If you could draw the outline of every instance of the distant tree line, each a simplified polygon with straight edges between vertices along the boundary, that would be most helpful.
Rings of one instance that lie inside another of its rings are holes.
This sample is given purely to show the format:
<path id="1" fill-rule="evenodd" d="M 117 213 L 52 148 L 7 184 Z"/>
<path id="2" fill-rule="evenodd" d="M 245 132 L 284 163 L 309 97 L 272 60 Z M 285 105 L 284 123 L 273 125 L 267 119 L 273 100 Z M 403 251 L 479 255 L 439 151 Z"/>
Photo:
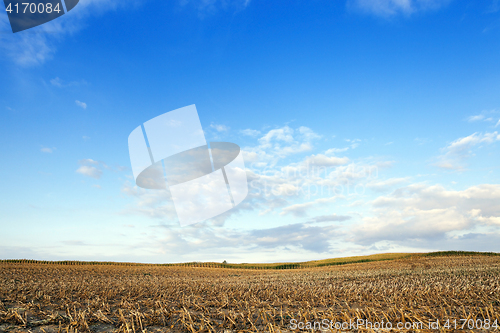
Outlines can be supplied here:
<path id="1" fill-rule="evenodd" d="M 244 269 L 255 269 L 259 270 L 268 269 L 278 270 L 287 269 L 300 269 L 304 268 L 328 266 L 351 264 L 377 261 L 392 260 L 391 258 L 379 258 L 375 259 L 338 260 L 326 262 L 311 262 L 276 264 L 229 264 L 225 259 L 222 263 L 210 262 L 199 262 L 177 263 L 153 264 L 140 263 L 118 262 L 80 261 L 49 261 L 26 259 L 12 259 L 0 260 L 0 263 L 38 264 L 65 265 L 107 265 L 130 266 L 158 266 L 181 267 L 219 268 Z M 499 256 L 500 253 L 490 252 L 453 251 L 452 251 L 441 251 L 437 252 L 409 254 L 404 257 L 451 256 Z"/>
<path id="2" fill-rule="evenodd" d="M 304 268 L 307 267 L 300 264 L 280 264 L 256 265 L 228 264 L 225 260 L 224 263 L 202 262 L 175 263 L 155 264 L 134 263 L 120 262 L 110 262 L 88 261 L 49 261 L 26 259 L 8 259 L 4 260 L 0 260 L 0 263 L 38 264 L 67 265 L 107 265 L 130 266 L 154 266 L 187 267 L 212 268 L 222 268 L 245 269 L 293 269 Z"/>

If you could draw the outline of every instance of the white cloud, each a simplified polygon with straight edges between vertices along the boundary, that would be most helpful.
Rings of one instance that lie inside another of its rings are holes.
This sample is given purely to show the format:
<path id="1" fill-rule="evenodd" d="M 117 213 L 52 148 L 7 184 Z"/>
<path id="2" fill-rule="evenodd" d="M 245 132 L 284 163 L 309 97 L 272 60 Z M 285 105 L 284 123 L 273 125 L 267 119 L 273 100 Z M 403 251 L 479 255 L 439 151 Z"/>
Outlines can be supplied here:
<path id="1" fill-rule="evenodd" d="M 287 246 L 288 247 L 298 247 L 305 250 L 318 253 L 328 252 L 331 246 L 329 241 L 336 235 L 335 226 L 325 226 L 321 227 L 317 226 L 309 226 L 306 224 L 291 224 L 273 228 L 257 230 L 252 230 L 249 234 L 248 240 L 246 240 L 244 244 L 254 244 L 261 248 L 278 248 Z"/>
<path id="2" fill-rule="evenodd" d="M 329 167 L 343 165 L 344 165 L 350 162 L 349 158 L 345 157 L 339 158 L 341 157 L 330 157 L 320 154 L 316 155 L 312 155 L 308 157 L 305 161 L 306 164 L 308 164 L 312 166 L 323 167 Z"/>
<path id="3" fill-rule="evenodd" d="M 413 140 L 419 145 L 427 144 L 428 143 L 432 142 L 432 140 L 427 138 L 418 138 L 418 137 Z"/>
<path id="4" fill-rule="evenodd" d="M 99 165 L 99 162 L 92 159 L 83 159 L 82 161 L 81 159 L 78 163 L 82 165 Z"/>
<path id="5" fill-rule="evenodd" d="M 85 109 L 87 108 L 87 104 L 78 100 L 75 101 L 76 105 L 77 105 L 82 108 Z"/>
<path id="6" fill-rule="evenodd" d="M 498 120 L 497 124 L 494 126 L 497 127 L 500 125 L 500 120 Z"/>
<path id="7" fill-rule="evenodd" d="M 251 0 L 187 0 L 180 0 L 181 6 L 186 7 L 194 7 L 198 11 L 198 15 L 203 18 L 209 15 L 212 15 L 220 11 L 227 11 L 238 12 L 243 10 L 250 4 Z"/>
<path id="8" fill-rule="evenodd" d="M 58 87 L 63 87 L 63 85 L 62 80 L 58 77 L 55 78 L 50 80 L 50 83 L 55 86 Z"/>
<path id="9" fill-rule="evenodd" d="M 326 151 L 325 152 L 326 155 L 333 154 L 335 154 L 347 151 L 348 149 L 349 151 L 349 147 L 346 147 L 342 148 L 333 148 L 329 149 Z"/>
<path id="10" fill-rule="evenodd" d="M 494 120 L 493 116 L 491 115 L 495 115 L 499 113 L 499 111 L 495 109 L 491 109 L 493 110 L 484 110 L 479 114 L 470 116 L 465 119 L 469 122 L 476 122 L 480 121 L 489 122 L 493 122 Z"/>
<path id="11" fill-rule="evenodd" d="M 92 159 L 83 159 L 78 161 L 78 164 L 81 166 L 75 171 L 78 173 L 95 179 L 99 179 L 103 173 L 103 169 L 109 170 L 115 172 L 121 172 L 129 169 L 127 167 L 119 166 L 114 166 L 112 167 L 101 161 L 97 161 Z"/>
<path id="12" fill-rule="evenodd" d="M 257 148 L 265 150 L 268 149 L 270 153 L 278 155 L 279 157 L 283 157 L 312 150 L 312 142 L 321 136 L 319 136 L 307 127 L 300 127 L 297 131 L 285 125 L 285 127 L 269 131 L 266 135 L 259 139 L 260 146 Z"/>
<path id="13" fill-rule="evenodd" d="M 362 200 L 357 200 L 348 205 L 348 207 L 356 207 L 363 206 L 366 202 Z"/>
<path id="14" fill-rule="evenodd" d="M 95 179 L 99 179 L 101 177 L 102 173 L 102 171 L 93 166 L 89 166 L 83 165 L 84 166 L 80 166 L 76 171 L 76 172 L 81 174 Z"/>
<path id="15" fill-rule="evenodd" d="M 314 202 L 310 202 L 298 204 L 294 204 L 286 207 L 281 210 L 283 211 L 279 214 L 281 215 L 285 215 L 290 214 L 296 217 L 302 217 L 307 216 L 307 211 L 317 204 L 317 203 L 313 201 Z"/>
<path id="16" fill-rule="evenodd" d="M 473 186 L 462 191 L 450 191 L 439 185 L 431 186 L 422 183 L 411 185 L 395 190 L 392 194 L 375 199 L 372 203 L 372 216 L 363 218 L 363 223 L 352 230 L 356 242 L 363 244 L 372 244 L 383 241 L 387 241 L 399 244 L 407 244 L 423 242 L 435 242 L 435 245 L 458 236 L 456 235 L 476 233 L 483 227 L 498 227 L 500 212 L 500 185 L 488 184 Z"/>
<path id="17" fill-rule="evenodd" d="M 41 32 L 43 33 L 19 33 L 15 34 L 9 33 L 4 33 L 0 34 L 0 47 L 1 53 L 11 59 L 17 64 L 23 66 L 30 66 L 42 63 L 51 58 L 54 52 L 50 38 L 48 34 Z M 0 31 L 11 31 L 10 24 L 7 15 L 0 15 Z"/>
<path id="18" fill-rule="evenodd" d="M 500 217 L 493 216 L 487 217 L 480 215 L 480 213 L 475 216 L 474 217 L 479 221 L 486 224 L 491 225 L 500 226 Z M 478 211 L 480 211 L 479 209 Z"/>
<path id="19" fill-rule="evenodd" d="M 366 186 L 372 190 L 380 192 L 385 191 L 391 188 L 404 182 L 405 182 L 409 181 L 410 177 L 406 177 L 402 178 L 392 178 L 382 181 L 373 181 L 369 182 Z"/>
<path id="20" fill-rule="evenodd" d="M 292 145 L 287 147 L 283 147 L 280 151 L 278 148 L 277 153 L 281 156 L 285 156 L 293 154 L 301 153 L 311 151 L 313 148 L 311 144 L 312 143 L 307 142 L 296 145 Z"/>
<path id="21" fill-rule="evenodd" d="M 459 170 L 464 168 L 460 165 L 461 164 L 449 162 L 445 161 L 441 161 L 435 164 L 434 165 L 440 168 L 448 170 Z"/>
<path id="22" fill-rule="evenodd" d="M 53 153 L 53 151 L 57 148 L 52 147 L 54 148 L 42 147 L 41 150 L 41 152 L 46 153 Z"/>
<path id="23" fill-rule="evenodd" d="M 319 226 L 312 226 L 306 223 L 296 223 L 271 228 L 242 231 L 224 228 L 215 229 L 208 227 L 203 228 L 191 227 L 179 229 L 168 226 L 157 230 L 165 236 L 156 242 L 166 253 L 181 253 L 188 254 L 192 253 L 198 257 L 202 253 L 217 253 L 218 251 L 225 256 L 230 256 L 230 252 L 253 252 L 257 251 L 271 253 L 279 249 L 286 252 L 290 251 L 296 255 L 300 252 L 326 253 L 331 249 L 330 240 L 340 235 L 336 226 L 329 225 Z"/>
<path id="24" fill-rule="evenodd" d="M 478 115 L 468 117 L 468 121 L 471 122 L 479 121 L 484 119 L 486 117 L 482 114 Z"/>
<path id="25" fill-rule="evenodd" d="M 247 136 L 255 137 L 261 134 L 261 132 L 257 130 L 250 129 L 246 129 L 244 130 L 240 130 L 240 133 Z"/>
<path id="26" fill-rule="evenodd" d="M 424 183 L 417 183 L 395 190 L 390 196 L 383 196 L 378 198 L 372 202 L 374 207 L 391 207 L 395 209 L 404 209 L 408 207 L 413 207 L 424 210 L 445 208 L 454 206 L 466 211 L 476 208 L 482 208 L 482 211 L 495 216 L 500 215 L 500 205 L 497 204 L 500 197 L 500 185 L 492 184 L 485 184 L 471 187 L 462 191 L 456 191 L 448 190 L 440 185 L 428 185 Z"/>
<path id="27" fill-rule="evenodd" d="M 298 131 L 303 139 L 306 141 L 311 141 L 322 138 L 320 137 L 322 136 L 318 134 L 313 131 L 309 128 L 304 126 L 302 126 L 298 128 Z"/>
<path id="28" fill-rule="evenodd" d="M 448 145 L 445 149 L 447 152 L 454 153 L 461 153 L 466 150 L 472 148 L 472 147 L 482 143 L 486 143 L 488 144 L 498 140 L 500 140 L 500 137 L 496 131 L 492 133 L 475 133 L 466 137 L 460 138 L 454 141 Z"/>
<path id="29" fill-rule="evenodd" d="M 298 163 L 290 163 L 280 167 L 267 167 L 263 169 L 257 168 L 247 171 L 248 178 L 254 197 L 252 204 L 259 203 L 257 208 L 264 215 L 276 209 L 282 208 L 281 215 L 305 216 L 307 211 L 340 198 L 363 195 L 365 191 L 365 183 L 369 182 L 378 177 L 378 170 L 377 161 L 370 164 L 352 163 L 347 165 L 348 159 L 327 157 L 323 155 L 312 155 L 306 157 Z"/>
<path id="30" fill-rule="evenodd" d="M 245 157 L 245 161 L 251 162 L 251 166 L 255 168 L 269 167 L 273 167 L 286 157 L 310 151 L 313 149 L 313 142 L 320 137 L 320 136 L 307 127 L 301 127 L 294 129 L 288 126 L 283 127 L 270 130 L 258 139 L 258 144 L 254 146 L 249 146 L 242 148 L 243 153 Z"/>
<path id="31" fill-rule="evenodd" d="M 442 149 L 443 153 L 442 155 L 438 157 L 438 161 L 435 165 L 442 168 L 449 169 L 462 169 L 463 167 L 462 163 L 471 153 L 473 147 L 483 144 L 490 144 L 500 140 L 500 133 L 496 132 L 474 133 L 466 137 L 460 138 L 452 142 L 444 148 Z"/>
<path id="32" fill-rule="evenodd" d="M 350 148 L 353 149 L 357 148 L 359 146 L 359 142 L 361 142 L 361 140 L 359 139 L 345 139 L 346 142 L 350 142 L 351 144 L 350 143 Z"/>
<path id="33" fill-rule="evenodd" d="M 294 141 L 293 135 L 294 131 L 293 129 L 287 126 L 282 127 L 284 128 L 280 128 L 271 130 L 265 135 L 259 139 L 260 144 L 264 147 L 269 147 L 273 141 L 278 142 L 283 142 L 290 143 Z"/>
<path id="34" fill-rule="evenodd" d="M 343 199 L 346 197 L 343 195 L 336 195 L 329 197 L 316 199 L 316 200 L 304 203 L 290 205 L 282 209 L 281 215 L 285 215 L 290 214 L 296 217 L 302 217 L 307 216 L 307 211 L 315 207 L 326 204 L 335 202 L 339 199 Z"/>
<path id="35" fill-rule="evenodd" d="M 351 219 L 351 216 L 346 216 L 334 214 L 330 214 L 332 215 L 327 215 L 317 216 L 311 219 L 310 222 L 316 222 L 314 223 L 323 222 L 342 222 Z"/>
<path id="36" fill-rule="evenodd" d="M 69 87 L 82 85 L 86 85 L 88 83 L 84 80 L 78 81 L 65 82 L 58 77 L 55 78 L 50 80 L 50 83 L 54 86 L 61 88 Z"/>
<path id="37" fill-rule="evenodd" d="M 141 188 L 135 185 L 131 186 L 127 181 L 122 188 L 122 193 L 135 197 L 137 200 L 134 205 L 126 209 L 123 213 L 128 214 L 132 213 L 134 214 L 145 215 L 152 218 L 164 219 L 178 223 L 175 208 L 169 191 L 165 190 L 156 190 L 152 191 Z"/>
<path id="38" fill-rule="evenodd" d="M 226 125 L 216 124 L 212 123 L 210 126 L 210 127 L 215 129 L 216 131 L 220 132 L 224 132 L 229 130 L 229 127 L 225 126 Z"/>
<path id="39" fill-rule="evenodd" d="M 377 15 L 377 16 L 388 17 L 401 14 L 406 15 L 410 15 L 419 12 L 430 10 L 435 10 L 449 3 L 451 0 L 348 0 L 347 5 L 350 8 L 356 9 L 366 13 Z"/>

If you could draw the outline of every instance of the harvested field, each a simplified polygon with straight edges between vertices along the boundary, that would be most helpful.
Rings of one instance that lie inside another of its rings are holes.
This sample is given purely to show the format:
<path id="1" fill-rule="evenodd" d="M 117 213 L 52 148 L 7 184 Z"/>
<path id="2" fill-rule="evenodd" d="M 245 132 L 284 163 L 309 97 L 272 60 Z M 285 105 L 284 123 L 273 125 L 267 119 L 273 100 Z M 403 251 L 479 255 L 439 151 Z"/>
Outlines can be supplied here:
<path id="1" fill-rule="evenodd" d="M 496 324 L 500 326 L 500 256 L 415 256 L 410 258 L 301 269 L 273 270 L 180 267 L 175 266 L 75 265 L 0 263 L 0 332 L 183 332 L 289 332 L 316 326 L 316 332 L 326 327 L 341 328 L 341 324 L 362 320 L 373 325 L 390 322 L 395 331 L 401 322 L 405 331 L 437 331 L 425 325 L 439 321 L 439 329 L 449 331 L 498 331 Z M 347 326 L 342 331 L 364 331 L 366 326 Z"/>

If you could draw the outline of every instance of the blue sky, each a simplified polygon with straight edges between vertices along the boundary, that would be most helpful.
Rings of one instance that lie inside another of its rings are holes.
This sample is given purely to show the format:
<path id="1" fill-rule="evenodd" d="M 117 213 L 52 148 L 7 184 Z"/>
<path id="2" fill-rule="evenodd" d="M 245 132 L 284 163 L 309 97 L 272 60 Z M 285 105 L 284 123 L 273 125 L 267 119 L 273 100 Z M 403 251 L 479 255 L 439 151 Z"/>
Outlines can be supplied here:
<path id="1" fill-rule="evenodd" d="M 385 252 L 445 250 L 499 251 L 500 229 L 500 5 L 499 1 L 470 2 L 453 0 L 354 0 L 340 1 L 176 0 L 169 1 L 83 0 L 71 12 L 49 23 L 12 35 L 6 13 L 0 15 L 0 95 L 2 176 L 0 200 L 0 258 L 100 260 L 155 262 L 211 261 L 248 262 L 296 261 Z M 160 114 L 195 103 L 207 140 L 236 142 L 242 149 L 251 189 L 248 197 L 240 206 L 214 219 L 181 229 L 168 193 L 143 189 L 134 185 L 126 138 L 136 126 Z"/>

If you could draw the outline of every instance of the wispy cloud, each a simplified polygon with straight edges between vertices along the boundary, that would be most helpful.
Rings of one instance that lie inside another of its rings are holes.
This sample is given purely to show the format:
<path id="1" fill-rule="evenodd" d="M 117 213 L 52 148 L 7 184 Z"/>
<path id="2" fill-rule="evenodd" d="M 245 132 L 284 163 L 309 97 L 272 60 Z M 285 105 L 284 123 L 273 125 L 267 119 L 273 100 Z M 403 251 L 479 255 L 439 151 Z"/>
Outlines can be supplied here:
<path id="1" fill-rule="evenodd" d="M 448 4 L 451 0 L 347 0 L 347 7 L 366 13 L 384 17 L 389 17 L 397 15 L 410 15 L 419 12 L 438 9 Z"/>
<path id="2" fill-rule="evenodd" d="M 500 134 L 496 131 L 494 132 L 479 133 L 477 132 L 466 137 L 460 138 L 452 142 L 444 148 L 442 150 L 443 154 L 438 157 L 438 161 L 435 165 L 441 168 L 448 169 L 463 169 L 462 161 L 471 155 L 471 149 L 482 144 L 490 144 L 500 140 Z"/>
<path id="3" fill-rule="evenodd" d="M 81 107 L 81 108 L 85 109 L 87 108 L 87 104 L 78 100 L 75 101 L 75 102 L 77 106 Z"/>
<path id="4" fill-rule="evenodd" d="M 419 145 L 422 145 L 432 142 L 432 140 L 428 138 L 420 138 L 418 137 L 413 140 Z"/>
<path id="5" fill-rule="evenodd" d="M 468 117 L 468 121 L 471 122 L 479 121 L 484 119 L 485 117 L 485 116 L 481 114 L 482 115 L 476 115 Z"/>
<path id="6" fill-rule="evenodd" d="M 311 166 L 322 167 L 329 167 L 343 165 L 344 165 L 350 162 L 349 158 L 345 157 L 329 157 L 325 155 L 319 154 L 315 155 L 312 155 L 308 157 L 305 161 L 305 163 L 311 165 Z"/>
<path id="7" fill-rule="evenodd" d="M 55 78 L 50 80 L 50 83 L 54 86 L 60 88 L 70 87 L 75 86 L 86 85 L 87 83 L 85 80 L 75 81 L 66 82 L 61 79 L 58 77 Z"/>
<path id="8" fill-rule="evenodd" d="M 346 216 L 334 214 L 330 214 L 332 215 L 327 215 L 317 216 L 311 219 L 310 222 L 314 222 L 318 223 L 319 222 L 341 222 L 352 219 L 351 218 L 351 216 Z"/>
<path id="9" fill-rule="evenodd" d="M 79 161 L 79 164 L 88 165 L 98 165 L 101 163 L 92 159 L 84 159 Z"/>
<path id="10" fill-rule="evenodd" d="M 115 168 L 110 167 L 105 163 L 101 161 L 97 161 L 92 159 L 84 159 L 77 161 L 80 166 L 76 171 L 76 172 L 85 176 L 90 177 L 96 179 L 100 179 L 103 173 L 103 169 L 114 171 L 122 171 L 126 169 L 126 168 L 120 166 Z"/>
<path id="11" fill-rule="evenodd" d="M 212 15 L 216 14 L 218 12 L 223 11 L 238 12 L 244 10 L 251 2 L 251 0 L 180 0 L 180 5 L 183 7 L 189 7 L 193 8 L 198 11 L 198 15 L 202 18 Z"/>
<path id="12" fill-rule="evenodd" d="M 230 128 L 225 125 L 219 124 L 215 124 L 213 123 L 209 126 L 214 129 L 218 132 L 225 132 L 229 130 L 229 129 Z"/>
<path id="13" fill-rule="evenodd" d="M 353 149 L 357 148 L 360 145 L 358 144 L 362 141 L 359 139 L 345 139 L 345 141 L 350 143 L 350 148 Z"/>
<path id="14" fill-rule="evenodd" d="M 345 147 L 343 148 L 333 148 L 329 149 L 326 151 L 325 152 L 326 155 L 333 154 L 341 153 L 346 151 L 349 150 L 349 147 Z"/>
<path id="15" fill-rule="evenodd" d="M 98 169 L 97 168 L 93 166 L 89 166 L 83 165 L 84 166 L 80 166 L 76 171 L 78 173 L 95 179 L 99 179 L 102 175 L 102 170 Z"/>
<path id="16" fill-rule="evenodd" d="M 245 150 L 248 157 L 259 160 L 260 165 L 266 164 L 271 165 L 278 163 L 278 161 L 288 156 L 302 153 L 310 151 L 313 149 L 313 142 L 322 137 L 309 128 L 303 126 L 294 129 L 287 125 L 282 127 L 270 130 L 258 139 L 258 145 L 251 147 L 245 147 L 244 152 Z"/>
<path id="17" fill-rule="evenodd" d="M 69 240 L 68 241 L 64 241 L 60 242 L 66 245 L 75 246 L 86 246 L 90 245 L 85 243 L 85 242 L 77 240 Z"/>
<path id="18" fill-rule="evenodd" d="M 465 119 L 469 122 L 477 122 L 481 121 L 486 122 L 495 122 L 495 119 L 498 117 L 499 111 L 495 109 L 491 109 L 493 110 L 484 110 L 479 114 L 470 116 Z"/>
<path id="19" fill-rule="evenodd" d="M 406 177 L 402 178 L 391 178 L 386 180 L 380 181 L 373 181 L 369 182 L 366 186 L 371 189 L 375 191 L 380 192 L 386 191 L 392 188 L 397 185 L 400 185 L 401 183 L 408 182 L 410 178 L 409 177 Z"/>
<path id="20" fill-rule="evenodd" d="M 261 132 L 257 130 L 250 129 L 246 129 L 244 130 L 240 130 L 240 133 L 247 136 L 256 137 L 261 134 Z"/>
<path id="21" fill-rule="evenodd" d="M 53 153 L 53 151 L 57 148 L 53 147 L 52 148 L 46 147 L 42 147 L 41 150 L 41 152 L 46 153 Z"/>
<path id="22" fill-rule="evenodd" d="M 289 214 L 298 217 L 303 217 L 307 216 L 307 212 L 311 209 L 318 206 L 326 204 L 335 202 L 339 199 L 343 199 L 346 197 L 343 195 L 335 195 L 325 198 L 320 198 L 313 201 L 298 204 L 294 204 L 286 207 L 282 209 L 281 215 L 285 215 Z"/>
<path id="23" fill-rule="evenodd" d="M 335 228 L 331 226 L 318 227 L 308 226 L 305 224 L 291 224 L 274 228 L 259 230 L 254 230 L 250 232 L 250 238 L 253 243 L 262 248 L 276 248 L 288 246 L 298 246 L 305 250 L 306 250 L 318 253 L 328 252 L 331 246 L 330 240 L 335 234 Z"/>
<path id="24" fill-rule="evenodd" d="M 490 133 L 475 133 L 466 137 L 460 138 L 454 141 L 448 145 L 445 149 L 447 152 L 452 153 L 458 154 L 462 153 L 468 149 L 479 144 L 484 143 L 488 144 L 500 140 L 500 136 L 497 131 Z"/>
<path id="25" fill-rule="evenodd" d="M 51 40 L 49 35 L 37 29 L 38 34 L 31 31 L 21 32 L 16 34 L 8 33 L 4 33 L 0 34 L 0 49 L 2 54 L 17 64 L 26 67 L 40 64 L 51 58 L 55 51 L 53 44 L 55 42 Z M 0 15 L 0 31 L 11 31 L 7 15 Z"/>
<path id="26" fill-rule="evenodd" d="M 495 13 L 499 11 L 500 11 L 500 1 L 498 0 L 492 0 L 489 8 L 488 9 L 488 13 Z"/>

